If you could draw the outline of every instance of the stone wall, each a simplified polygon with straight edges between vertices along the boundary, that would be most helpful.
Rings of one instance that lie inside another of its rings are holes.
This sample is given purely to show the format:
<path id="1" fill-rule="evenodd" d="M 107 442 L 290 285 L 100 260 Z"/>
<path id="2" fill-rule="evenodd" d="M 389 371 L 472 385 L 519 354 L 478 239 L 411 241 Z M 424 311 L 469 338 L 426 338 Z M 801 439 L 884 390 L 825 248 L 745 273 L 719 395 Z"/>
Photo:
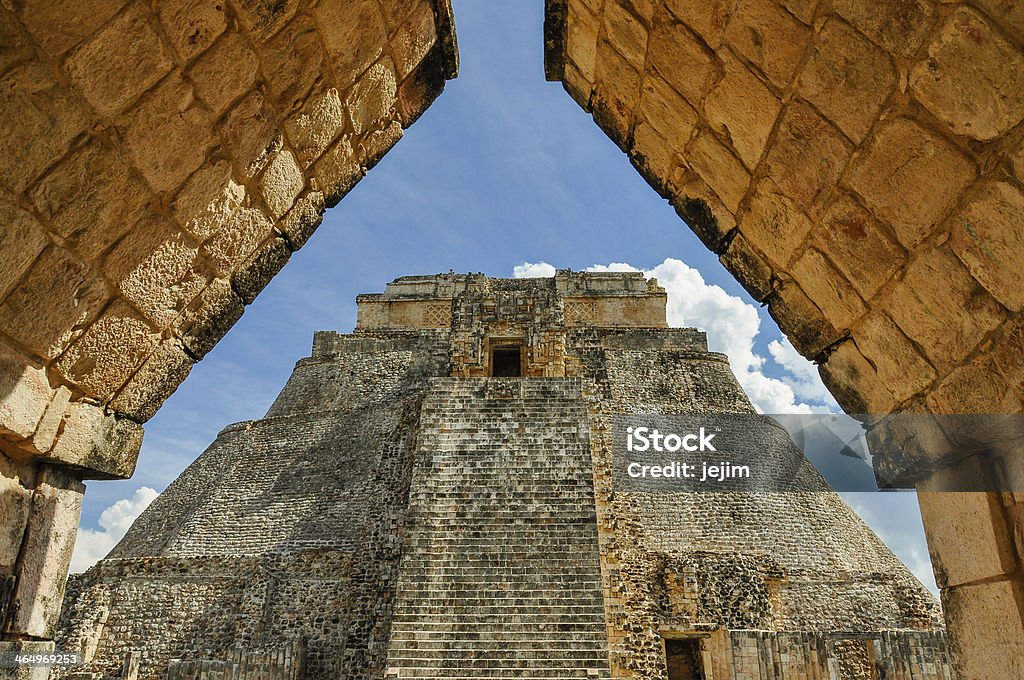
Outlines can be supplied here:
<path id="1" fill-rule="evenodd" d="M 762 301 L 801 354 L 819 363 L 823 379 L 840 404 L 850 413 L 1020 413 L 1024 399 L 1024 368 L 1020 360 L 1024 327 L 1019 277 L 1024 239 L 1024 16 L 1016 2 L 907 0 L 548 0 L 546 23 L 546 69 L 601 127 L 756 300 Z M 1013 537 L 1024 521 L 1020 495 L 921 495 L 929 542 L 962 672 L 973 678 L 1002 678 L 1024 673 L 1016 659 L 1024 658 L 1024 547 Z M 962 453 L 949 433 L 947 443 L 906 448 L 900 460 L 881 455 L 874 461 L 886 484 L 934 489 L 955 472 L 934 472 Z M 1024 479 L 1020 452 L 1009 452 L 992 473 Z M 992 617 L 1011 622 L 999 634 L 982 623 Z M 1013 653 L 993 655 L 997 640 Z"/>
<path id="2" fill-rule="evenodd" d="M 0 548 L 0 600 L 13 595 L 11 606 L 53 620 L 56 614 L 30 598 L 42 588 L 58 594 L 70 553 L 34 556 L 19 550 L 30 519 L 28 498 L 46 493 L 34 480 L 47 474 L 38 465 L 59 465 L 78 478 L 124 478 L 133 472 L 144 423 L 244 311 L 271 278 L 310 237 L 326 207 L 334 205 L 396 143 L 457 72 L 452 13 L 446 0 L 271 1 L 263 0 L 169 0 L 151 3 L 110 0 L 70 3 L 29 0 L 0 6 L 0 285 L 0 466 L 5 494 L 0 509 L 12 535 Z M 64 563 L 45 571 L 59 582 L 41 584 L 30 565 L 43 558 Z M 2 635 L 43 634 L 5 615 Z M 73 545 L 73 530 L 65 541 L 35 547 L 51 551 Z M 68 507 L 81 504 L 69 489 Z"/>

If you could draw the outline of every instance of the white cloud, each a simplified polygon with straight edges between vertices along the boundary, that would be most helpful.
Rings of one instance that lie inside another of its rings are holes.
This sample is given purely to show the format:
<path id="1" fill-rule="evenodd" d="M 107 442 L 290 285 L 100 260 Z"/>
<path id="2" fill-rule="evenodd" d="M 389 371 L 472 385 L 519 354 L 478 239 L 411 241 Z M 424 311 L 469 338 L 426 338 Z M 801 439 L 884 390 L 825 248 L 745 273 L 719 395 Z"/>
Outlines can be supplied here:
<path id="1" fill-rule="evenodd" d="M 71 561 L 70 572 L 77 573 L 84 571 L 106 555 L 125 534 L 135 520 L 159 494 L 153 488 L 141 487 L 129 498 L 120 500 L 105 509 L 101 514 L 98 521 L 101 530 L 83 528 L 79 529 Z"/>
<path id="2" fill-rule="evenodd" d="M 545 262 L 533 263 L 525 262 L 521 265 L 514 266 L 514 278 L 543 278 L 556 276 L 556 267 Z"/>
<path id="3" fill-rule="evenodd" d="M 761 319 L 755 306 L 729 294 L 719 286 L 707 284 L 700 272 L 678 259 L 668 258 L 652 269 L 642 270 L 625 262 L 587 267 L 588 271 L 642 271 L 647 277 L 655 277 L 668 294 L 667 319 L 670 327 L 690 326 L 706 331 L 710 350 L 728 354 L 733 371 L 744 390 L 757 408 L 765 413 L 810 413 L 837 410 L 835 403 L 822 383 L 815 367 L 793 350 L 787 341 L 784 345 L 776 341 L 768 346 L 773 359 L 781 370 L 782 378 L 769 377 L 763 370 L 768 360 L 755 352 L 754 344 L 761 329 Z M 555 267 L 545 262 L 523 264 L 514 268 L 516 278 L 531 276 L 554 276 Z"/>

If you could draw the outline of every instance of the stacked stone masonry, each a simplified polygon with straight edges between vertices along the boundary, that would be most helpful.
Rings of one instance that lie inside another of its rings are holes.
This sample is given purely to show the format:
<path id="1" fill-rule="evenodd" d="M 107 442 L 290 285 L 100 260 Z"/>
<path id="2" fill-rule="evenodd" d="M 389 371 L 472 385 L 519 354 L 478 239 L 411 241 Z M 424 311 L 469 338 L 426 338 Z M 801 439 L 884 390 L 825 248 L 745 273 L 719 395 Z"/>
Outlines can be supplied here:
<path id="1" fill-rule="evenodd" d="M 120 0 L 74 3 L 28 0 L 0 5 L 0 293 L 0 476 L 4 538 L 0 543 L 0 625 L 4 638 L 51 638 L 80 506 L 81 483 L 49 484 L 49 478 L 124 478 L 134 471 L 143 424 L 241 315 L 244 309 L 314 231 L 325 208 L 334 205 L 396 143 L 457 72 L 452 13 L 446 0 L 168 0 L 154 3 Z M 37 508 L 52 501 L 60 511 L 36 517 Z M 32 537 L 54 533 L 49 544 Z"/>
<path id="2" fill-rule="evenodd" d="M 901 678 L 952 679 L 937 602 L 837 496 L 778 428 L 752 431 L 767 457 L 801 463 L 793 491 L 775 494 L 626 492 L 613 486 L 609 439 L 618 419 L 650 415 L 754 413 L 722 355 L 708 352 L 703 332 L 665 328 L 664 291 L 638 274 L 560 274 L 550 279 L 512 280 L 456 275 L 399 278 L 382 295 L 360 296 L 360 319 L 353 335 L 317 332 L 311 357 L 301 360 L 264 420 L 232 425 L 148 508 L 110 555 L 68 586 L 58 645 L 82 652 L 92 679 L 120 677 L 126 658 L 137 658 L 139 679 L 164 677 L 169 668 L 228 668 L 239 654 L 266 655 L 287 645 L 303 645 L 306 678 L 667 678 L 666 640 L 693 643 L 704 677 L 774 680 Z M 523 377 L 472 376 L 491 340 L 522 343 Z M 563 348 L 561 356 L 531 350 L 546 343 Z M 438 310 L 446 306 L 448 327 L 440 325 Z"/>
<path id="3" fill-rule="evenodd" d="M 817 362 L 825 384 L 849 413 L 1020 413 L 1024 402 L 1024 299 L 1020 279 L 1024 249 L 1024 14 L 1020 2 L 987 0 L 547 0 L 545 38 L 547 75 L 583 107 L 755 299 L 762 302 L 801 354 Z M 1024 544 L 1019 539 L 1024 513 L 1020 495 L 961 496 L 921 494 L 928 539 L 962 673 L 974 679 L 1024 676 Z M 959 472 L 944 467 L 972 454 L 948 431 L 939 444 L 903 446 L 902 456 L 876 456 L 877 476 L 889 485 L 932 490 Z M 1012 449 L 990 472 L 1024 479 L 1024 459 Z M 992 618 L 1011 622 L 998 636 L 981 622 Z"/>

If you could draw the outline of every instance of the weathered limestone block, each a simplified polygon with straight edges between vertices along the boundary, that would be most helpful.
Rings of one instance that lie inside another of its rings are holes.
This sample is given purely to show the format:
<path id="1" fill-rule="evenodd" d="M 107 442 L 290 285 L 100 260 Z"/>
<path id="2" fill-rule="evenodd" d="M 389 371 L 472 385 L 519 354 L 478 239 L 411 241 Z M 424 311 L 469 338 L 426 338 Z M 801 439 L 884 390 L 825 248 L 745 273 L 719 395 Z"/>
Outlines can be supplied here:
<path id="1" fill-rule="evenodd" d="M 568 3 L 568 21 L 566 41 L 566 56 L 582 77 L 592 86 L 595 80 L 597 71 L 597 48 L 601 26 L 597 20 L 580 0 L 575 0 Z"/>
<path id="2" fill-rule="evenodd" d="M 281 221 L 281 230 L 288 241 L 292 250 L 297 250 L 303 246 L 321 222 L 324 208 L 324 197 L 322 193 L 313 191 L 305 194 L 297 199 L 292 209 Z"/>
<path id="3" fill-rule="evenodd" d="M 882 307 L 907 335 L 921 346 L 932 363 L 942 370 L 947 370 L 958 362 L 974 348 L 984 335 L 996 327 L 1005 318 L 1002 309 L 969 274 L 956 258 L 943 248 L 937 248 L 919 256 L 908 266 L 904 278 L 894 289 Z"/>
<path id="4" fill-rule="evenodd" d="M 205 356 L 242 315 L 244 310 L 243 302 L 232 289 L 230 283 L 224 279 L 215 279 L 186 309 L 174 326 L 176 333 L 189 353 L 198 360 Z"/>
<path id="5" fill-rule="evenodd" d="M 5 633 L 47 639 L 53 638 L 58 621 L 66 578 L 81 512 L 81 503 L 85 488 L 81 482 L 57 467 L 45 465 L 39 471 L 33 493 L 25 540 L 17 565 L 18 579 L 8 619 L 4 628 Z"/>
<path id="6" fill-rule="evenodd" d="M 123 301 L 116 301 L 65 351 L 55 366 L 68 380 L 81 388 L 87 393 L 103 400 L 109 399 L 158 345 L 159 335 L 142 317 Z"/>
<path id="7" fill-rule="evenodd" d="M 0 345 L 0 438 L 5 438 L 19 440 L 31 437 L 44 413 L 54 394 L 44 369 L 32 365 L 27 358 L 17 354 L 7 347 Z"/>
<path id="8" fill-rule="evenodd" d="M 0 301 L 13 288 L 39 255 L 48 242 L 42 227 L 31 215 L 13 203 L 0 198 L 0 224 L 4 225 L 0 231 Z"/>
<path id="9" fill-rule="evenodd" d="M 208 48 L 218 36 L 224 32 L 227 26 L 227 19 L 224 6 L 219 0 L 164 0 L 158 4 L 157 11 L 165 33 L 183 61 L 188 61 Z"/>
<path id="10" fill-rule="evenodd" d="M 0 452 L 0 582 L 9 583 L 14 573 L 15 564 L 20 550 L 31 507 L 32 490 L 35 483 L 36 468 L 32 463 L 21 461 L 14 461 Z M 7 603 L 0 604 L 0 623 L 4 620 Z"/>
<path id="11" fill-rule="evenodd" d="M 83 112 L 68 92 L 56 82 L 43 63 L 30 62 L 16 67 L 0 78 L 0 120 L 18 121 L 18 125 L 4 125 L 0 134 L 0 180 L 12 191 L 20 193 L 49 166 L 57 160 L 69 149 L 72 141 L 85 127 L 86 119 Z"/>
<path id="12" fill-rule="evenodd" d="M 291 207 L 295 199 L 304 187 L 305 181 L 302 171 L 297 164 L 294 156 L 289 150 L 280 150 L 269 161 L 259 180 L 259 184 L 263 201 L 270 211 L 272 217 L 279 218 Z"/>
<path id="13" fill-rule="evenodd" d="M 232 277 L 232 287 L 245 304 L 251 304 L 259 294 L 287 262 L 291 254 L 288 244 L 283 238 L 273 237 L 259 247 L 253 256 L 245 263 L 241 265 Z"/>
<path id="14" fill-rule="evenodd" d="M 825 318 L 820 310 L 796 283 L 788 282 L 778 288 L 769 305 L 769 313 L 799 352 L 805 356 L 816 357 L 840 337 L 840 332 Z"/>
<path id="15" fill-rule="evenodd" d="M 901 401 L 923 390 L 935 380 L 937 373 L 914 345 L 893 321 L 883 312 L 876 310 L 864 316 L 856 330 L 857 343 L 868 356 L 872 357 L 872 361 L 882 381 L 886 383 L 897 401 Z M 882 413 L 883 411 L 872 410 L 871 413 Z"/>
<path id="16" fill-rule="evenodd" d="M 279 30 L 288 20 L 294 16 L 300 4 L 299 0 L 285 0 L 281 1 L 267 0 L 240 0 L 235 4 L 242 24 L 258 43 L 267 39 Z"/>
<path id="17" fill-rule="evenodd" d="M 887 51 L 898 56 L 907 57 L 913 56 L 922 45 L 937 17 L 936 4 L 933 0 L 889 0 L 884 3 L 866 2 L 862 0 L 832 0 L 833 9 Z"/>
<path id="18" fill-rule="evenodd" d="M 732 48 L 761 69 L 771 82 L 779 88 L 784 88 L 792 77 L 810 37 L 810 31 L 795 19 L 775 0 L 740 0 L 730 18 L 726 28 L 725 40 Z"/>
<path id="19" fill-rule="evenodd" d="M 110 19 L 126 4 L 126 0 L 101 0 L 83 5 L 69 5 L 62 3 L 55 4 L 46 0 L 27 0 L 18 6 L 20 18 L 31 35 L 51 56 L 59 56 L 93 33 Z"/>
<path id="20" fill-rule="evenodd" d="M 94 317 L 107 302 L 109 293 L 106 284 L 92 271 L 66 251 L 56 246 L 50 246 L 38 259 L 16 288 L 9 293 L 0 306 L 0 326 L 10 335 L 43 358 L 50 359 L 59 355 L 69 342 L 81 333 L 83 325 Z"/>
<path id="21" fill-rule="evenodd" d="M 928 58 L 915 66 L 910 77 L 910 86 L 914 93 L 932 113 L 949 125 L 952 132 L 983 140 L 989 140 L 1000 136 L 1024 119 L 1024 89 L 1021 84 L 1024 73 L 1024 55 L 1019 48 L 1005 39 L 987 19 L 972 9 L 960 8 L 948 17 L 928 50 Z"/>
<path id="22" fill-rule="evenodd" d="M 159 37 L 150 24 L 148 7 L 142 4 L 135 4 L 99 31 L 66 59 L 65 68 L 72 81 L 85 98 L 101 115 L 112 116 L 122 111 L 132 102 L 170 71 L 173 64 Z"/>
<path id="23" fill-rule="evenodd" d="M 169 326 L 181 311 L 206 285 L 210 275 L 198 257 L 198 247 L 172 223 L 158 215 L 145 220 L 116 246 L 105 260 L 107 277 L 118 286 L 120 293 L 138 309 L 158 328 Z"/>
<path id="24" fill-rule="evenodd" d="M 143 434 L 143 427 L 128 419 L 105 413 L 102 408 L 83 402 L 74 402 L 69 405 L 56 443 L 47 458 L 54 463 L 73 468 L 84 478 L 107 479 L 124 479 L 130 477 L 134 471 Z"/>
<path id="25" fill-rule="evenodd" d="M 796 250 L 813 227 L 813 223 L 795 202 L 782 193 L 782 189 L 771 179 L 765 179 L 759 183 L 750 197 L 747 207 L 747 211 L 739 217 L 739 228 L 749 242 L 764 253 L 779 268 L 785 267 L 792 258 Z"/>
<path id="26" fill-rule="evenodd" d="M 782 106 L 777 97 L 737 59 L 727 52 L 722 52 L 725 65 L 725 74 L 713 87 L 705 98 L 704 107 L 708 122 L 721 135 L 730 140 L 739 157 L 749 170 L 753 170 L 762 156 Z"/>
<path id="27" fill-rule="evenodd" d="M 270 104 L 257 90 L 245 97 L 233 107 L 222 124 L 220 132 L 230 153 L 249 178 L 253 177 L 260 172 L 274 152 L 282 147 L 282 135 L 276 121 L 276 116 Z"/>
<path id="28" fill-rule="evenodd" d="M 665 17 L 660 16 L 651 33 L 649 44 L 649 60 L 651 67 L 659 73 L 669 85 L 695 106 L 699 105 L 713 77 L 717 77 L 719 72 L 713 57 L 695 37 L 681 25 Z M 599 76 L 598 84 L 606 84 Z"/>
<path id="29" fill-rule="evenodd" d="M 1019 274 L 1024 268 L 1024 192 L 1007 182 L 987 182 L 962 210 L 952 218 L 952 233 L 951 249 L 967 267 L 971 274 L 997 299 L 1013 312 L 1020 312 L 1024 307 L 1024 291 Z"/>
<path id="30" fill-rule="evenodd" d="M 726 251 L 719 257 L 722 262 L 744 287 L 755 300 L 762 301 L 769 296 L 772 290 L 772 269 L 762 256 L 753 249 L 742 234 L 738 234 L 730 241 Z"/>
<path id="31" fill-rule="evenodd" d="M 185 351 L 181 341 L 177 339 L 163 341 L 111 401 L 111 409 L 141 423 L 150 419 L 161 405 L 187 376 L 193 366 L 193 360 Z"/>
<path id="32" fill-rule="evenodd" d="M 716 50 L 720 47 L 729 18 L 735 10 L 737 5 L 737 0 L 710 0 L 700 3 L 696 3 L 689 0 L 671 0 L 666 3 L 667 10 L 702 38 L 709 47 Z"/>
<path id="33" fill-rule="evenodd" d="M 603 10 L 605 38 L 620 55 L 635 69 L 639 71 L 643 70 L 647 53 L 648 30 L 644 23 L 632 13 L 628 4 L 617 0 L 606 0 Z"/>
<path id="34" fill-rule="evenodd" d="M 639 101 L 640 74 L 622 56 L 617 53 L 607 41 L 601 41 L 598 46 L 597 81 L 591 102 L 594 114 L 595 121 L 621 149 L 626 150 L 628 146 L 628 137 Z"/>
<path id="35" fill-rule="evenodd" d="M 11 640 L 0 641 L 0 654 L 9 655 L 21 654 L 36 655 L 53 654 L 56 646 L 51 641 Z M 6 680 L 47 680 L 50 674 L 50 667 L 45 665 L 20 665 L 13 668 L 4 668 Z"/>
<path id="36" fill-rule="evenodd" d="M 435 19 L 429 3 L 411 3 L 410 14 L 401 21 L 391 42 L 391 49 L 398 78 L 403 80 L 418 67 L 437 43 L 437 32 Z"/>
<path id="37" fill-rule="evenodd" d="M 222 159 L 207 164 L 193 175 L 179 193 L 172 207 L 173 213 L 179 224 L 200 244 L 229 224 L 234 213 L 244 202 L 246 195 L 245 187 L 235 179 L 230 163 Z"/>
<path id="38" fill-rule="evenodd" d="M 854 340 L 848 339 L 839 344 L 829 355 L 826 362 L 820 365 L 819 372 L 823 381 L 842 408 L 849 413 L 888 413 L 897 400 L 889 389 L 889 385 L 872 364 L 866 360 Z"/>
<path id="39" fill-rule="evenodd" d="M 184 180 L 204 162 L 207 148 L 213 144 L 212 124 L 207 113 L 195 99 L 192 89 L 187 82 L 176 76 L 164 81 L 137 106 L 127 114 L 121 123 L 128 150 L 133 162 L 153 189 L 157 191 L 168 191 L 180 187 Z"/>
<path id="40" fill-rule="evenodd" d="M 913 248 L 934 231 L 941 220 L 956 203 L 962 191 L 975 177 L 975 167 L 952 144 L 908 119 L 896 119 L 886 123 L 874 138 L 869 148 L 852 166 L 848 180 L 850 185 L 863 199 L 868 208 L 879 218 L 892 225 L 901 243 L 908 248 Z"/>
<path id="41" fill-rule="evenodd" d="M 686 151 L 685 163 L 699 175 L 714 191 L 718 197 L 731 213 L 737 214 L 740 202 L 749 189 L 751 176 L 740 160 L 708 130 L 702 129 L 695 136 Z"/>
<path id="42" fill-rule="evenodd" d="M 273 230 L 273 222 L 260 208 L 253 206 L 241 207 L 234 210 L 224 228 L 220 230 L 201 247 L 202 254 L 213 266 L 218 277 L 229 276 L 241 262 L 248 258 L 255 249 Z"/>
<path id="43" fill-rule="evenodd" d="M 943 608 L 954 652 L 952 658 L 954 667 L 961 677 L 968 677 L 972 680 L 1004 680 L 1008 677 L 1024 677 L 1024 636 L 1020 635 L 1023 626 L 1018 602 L 1024 600 L 1024 589 L 1018 581 L 999 581 L 954 587 L 943 592 Z"/>
<path id="44" fill-rule="evenodd" d="M 297 17 L 269 41 L 259 46 L 262 68 L 267 80 L 267 86 L 281 109 L 287 114 L 302 104 L 316 81 L 324 71 L 328 58 L 319 39 L 313 20 L 308 16 L 302 15 Z"/>
<path id="45" fill-rule="evenodd" d="M 192 65 L 187 73 L 194 85 L 197 96 L 205 103 L 216 116 L 222 113 L 228 106 L 250 90 L 258 75 L 259 65 L 256 55 L 239 33 L 230 33 L 218 42 Z"/>
<path id="46" fill-rule="evenodd" d="M 902 249 L 891 240 L 877 221 L 849 195 L 844 194 L 831 205 L 814 231 L 814 238 L 820 248 L 845 275 L 864 299 L 869 300 L 899 270 L 905 259 Z"/>
<path id="47" fill-rule="evenodd" d="M 793 264 L 792 272 L 802 283 L 808 295 L 822 311 L 831 324 L 840 329 L 848 328 L 853 322 L 861 317 L 866 311 L 865 305 L 846 278 L 817 250 L 810 248 Z"/>
<path id="48" fill-rule="evenodd" d="M 386 39 L 386 28 L 376 0 L 355 0 L 351 2 L 319 3 L 314 10 L 314 16 L 333 65 L 339 85 L 355 82 L 357 76 L 368 68 L 382 54 L 382 46 Z"/>
<path id="49" fill-rule="evenodd" d="M 350 137 L 346 135 L 340 138 L 321 158 L 314 167 L 314 175 L 316 182 L 315 190 L 323 193 L 326 207 L 331 207 L 339 202 L 363 176 L 363 170 L 361 166 L 355 159 L 355 152 L 351 144 Z"/>
<path id="50" fill-rule="evenodd" d="M 807 63 L 799 76 L 797 86 L 801 95 L 811 102 L 853 140 L 858 143 L 865 137 L 881 111 L 884 103 L 896 86 L 896 74 L 888 55 L 844 22 L 830 19 L 822 28 L 816 37 Z"/>
<path id="51" fill-rule="evenodd" d="M 645 79 L 642 88 L 639 109 L 639 115 L 666 141 L 666 151 L 674 151 L 683 149 L 691 137 L 698 122 L 698 116 L 691 106 L 661 78 L 651 72 Z"/>
<path id="52" fill-rule="evenodd" d="M 68 246 L 88 261 L 95 260 L 137 223 L 150 199 L 149 191 L 133 174 L 119 152 L 111 148 L 101 140 L 94 140 L 77 151 L 47 175 L 32 192 L 32 200 L 40 214 L 49 221 Z"/>
<path id="53" fill-rule="evenodd" d="M 303 168 L 307 168 L 320 158 L 327 149 L 344 130 L 346 121 L 345 111 L 337 89 L 332 87 L 321 93 L 310 97 L 304 108 L 285 122 L 285 130 L 290 142 L 297 151 L 299 163 Z"/>

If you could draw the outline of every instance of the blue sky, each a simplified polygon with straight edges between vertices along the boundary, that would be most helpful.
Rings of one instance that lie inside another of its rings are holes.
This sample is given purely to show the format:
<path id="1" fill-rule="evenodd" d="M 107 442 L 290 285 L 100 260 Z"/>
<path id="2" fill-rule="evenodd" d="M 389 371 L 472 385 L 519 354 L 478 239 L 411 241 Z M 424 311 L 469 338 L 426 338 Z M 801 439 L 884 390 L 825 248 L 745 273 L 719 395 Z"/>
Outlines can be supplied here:
<path id="1" fill-rule="evenodd" d="M 546 83 L 543 75 L 542 2 L 454 0 L 462 72 L 398 144 L 338 206 L 328 212 L 321 228 L 275 279 L 149 423 L 136 475 L 129 481 L 88 483 L 77 567 L 103 554 L 154 493 L 166 487 L 230 422 L 261 418 L 284 384 L 296 360 L 308 354 L 315 329 L 352 330 L 357 293 L 382 291 L 385 283 L 401 275 L 460 271 L 510 277 L 524 263 L 545 263 L 573 270 L 621 262 L 656 273 L 663 284 L 670 282 L 670 317 L 708 330 L 712 349 L 728 352 L 744 386 L 768 412 L 787 402 L 819 410 L 835 408 L 809 365 L 797 358 L 763 308 L 757 306 L 665 202 L 642 180 L 623 155 L 556 83 Z M 913 494 L 860 494 L 850 502 L 921 578 L 931 579 Z"/>

